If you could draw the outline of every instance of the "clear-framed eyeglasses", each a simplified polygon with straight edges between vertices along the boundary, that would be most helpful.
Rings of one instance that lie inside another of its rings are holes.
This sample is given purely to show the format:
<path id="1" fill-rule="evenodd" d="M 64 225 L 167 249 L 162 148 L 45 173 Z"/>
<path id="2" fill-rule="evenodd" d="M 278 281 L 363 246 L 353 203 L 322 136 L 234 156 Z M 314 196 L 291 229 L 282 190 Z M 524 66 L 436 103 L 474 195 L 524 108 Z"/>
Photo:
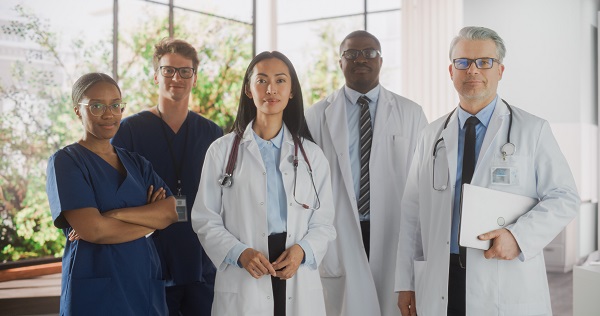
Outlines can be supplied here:
<path id="1" fill-rule="evenodd" d="M 492 69 L 494 62 L 500 64 L 500 61 L 497 59 L 489 57 L 484 57 L 482 58 L 473 59 L 463 58 L 458 58 L 453 60 L 453 64 L 456 69 L 461 70 L 465 70 L 469 68 L 474 61 L 476 66 L 479 69 Z"/>
<path id="2" fill-rule="evenodd" d="M 174 77 L 176 73 L 179 73 L 179 76 L 184 79 L 188 79 L 192 77 L 195 73 L 196 72 L 194 68 L 190 67 L 180 67 L 180 68 L 169 66 L 160 66 L 159 68 L 160 72 L 163 77 L 170 78 Z"/>
<path id="3" fill-rule="evenodd" d="M 93 116 L 101 116 L 105 113 L 108 107 L 113 115 L 122 115 L 126 107 L 126 103 L 122 102 L 114 103 L 110 105 L 106 105 L 99 102 L 95 102 L 91 103 L 77 103 L 80 105 L 88 107 L 90 112 Z"/>
<path id="4" fill-rule="evenodd" d="M 381 56 L 381 52 L 378 50 L 370 48 L 367 49 L 359 50 L 353 49 L 349 49 L 343 52 L 342 51 L 341 57 L 343 57 L 347 59 L 348 60 L 354 60 L 358 58 L 361 53 L 363 57 L 367 59 L 372 59 L 378 57 L 376 56 Z"/>

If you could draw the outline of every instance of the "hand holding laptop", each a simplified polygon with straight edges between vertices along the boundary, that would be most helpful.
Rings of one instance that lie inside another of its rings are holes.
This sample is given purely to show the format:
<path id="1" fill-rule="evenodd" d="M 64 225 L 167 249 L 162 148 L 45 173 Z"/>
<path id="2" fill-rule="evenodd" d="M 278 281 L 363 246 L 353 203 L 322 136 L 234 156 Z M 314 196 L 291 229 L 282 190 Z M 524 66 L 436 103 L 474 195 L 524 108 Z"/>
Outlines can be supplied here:
<path id="1" fill-rule="evenodd" d="M 501 260 L 512 260 L 518 256 L 521 251 L 519 246 L 516 240 L 512 234 L 509 230 L 505 228 L 501 228 L 492 231 L 478 236 L 478 240 L 491 240 L 492 245 L 489 250 L 484 251 L 484 257 L 487 259 L 491 259 L 495 258 Z"/>

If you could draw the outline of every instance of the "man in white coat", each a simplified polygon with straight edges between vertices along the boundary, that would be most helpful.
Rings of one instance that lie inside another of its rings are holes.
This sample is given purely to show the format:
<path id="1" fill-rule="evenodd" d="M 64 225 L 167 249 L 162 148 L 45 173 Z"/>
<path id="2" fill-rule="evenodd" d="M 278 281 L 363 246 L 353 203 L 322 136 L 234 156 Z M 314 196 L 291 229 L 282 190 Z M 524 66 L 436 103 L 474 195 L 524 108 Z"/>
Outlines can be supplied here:
<path id="1" fill-rule="evenodd" d="M 401 208 L 400 234 L 397 254 L 396 289 L 399 293 L 398 304 L 403 316 L 414 315 L 552 315 L 543 253 L 543 249 L 577 214 L 579 199 L 573 177 L 566 160 L 560 150 L 547 121 L 508 104 L 497 95 L 497 86 L 503 75 L 505 50 L 503 40 L 492 30 L 481 27 L 465 27 L 453 41 L 450 48 L 450 76 L 459 95 L 460 104 L 452 113 L 435 121 L 424 130 L 416 150 Z M 514 223 L 478 236 L 482 240 L 491 240 L 492 247 L 485 251 L 472 248 L 460 249 L 457 241 L 460 220 L 459 205 L 462 182 L 539 199 L 537 205 L 523 215 Z M 469 168 L 469 161 L 475 161 L 474 169 Z"/>
<path id="2" fill-rule="evenodd" d="M 379 74 L 382 63 L 381 46 L 377 38 L 366 31 L 354 31 L 341 42 L 339 63 L 346 80 L 345 86 L 309 108 L 306 114 L 307 123 L 316 143 L 322 148 L 330 164 L 336 211 L 334 222 L 338 237 L 331 243 L 320 267 L 328 316 L 399 315 L 394 287 L 395 252 L 399 229 L 399 208 L 419 132 L 426 126 L 427 121 L 421 107 L 415 103 L 383 88 L 379 83 Z M 369 140 L 360 145 L 361 134 Z M 361 101 L 365 108 L 361 111 Z"/>

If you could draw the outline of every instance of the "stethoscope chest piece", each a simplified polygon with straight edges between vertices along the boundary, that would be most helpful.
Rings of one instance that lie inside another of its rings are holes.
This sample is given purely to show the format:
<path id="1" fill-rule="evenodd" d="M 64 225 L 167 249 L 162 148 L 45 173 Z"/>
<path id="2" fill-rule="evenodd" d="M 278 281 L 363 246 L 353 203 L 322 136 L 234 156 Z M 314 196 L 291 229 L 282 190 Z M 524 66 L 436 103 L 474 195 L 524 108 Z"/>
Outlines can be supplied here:
<path id="1" fill-rule="evenodd" d="M 224 188 L 228 188 L 231 187 L 233 182 L 232 175 L 228 174 L 226 174 L 224 175 L 218 179 L 218 182 L 220 186 Z"/>
<path id="2" fill-rule="evenodd" d="M 508 156 L 512 156 L 516 151 L 516 147 L 513 143 L 507 142 L 501 148 L 501 153 L 503 157 L 504 158 L 506 158 Z"/>

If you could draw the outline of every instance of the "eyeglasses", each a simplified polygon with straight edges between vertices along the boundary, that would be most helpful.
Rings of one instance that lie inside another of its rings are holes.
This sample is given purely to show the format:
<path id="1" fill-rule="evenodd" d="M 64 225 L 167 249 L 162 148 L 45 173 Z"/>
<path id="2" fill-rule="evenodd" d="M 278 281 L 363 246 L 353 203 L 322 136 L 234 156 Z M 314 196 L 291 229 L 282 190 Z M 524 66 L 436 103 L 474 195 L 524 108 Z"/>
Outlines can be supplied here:
<path id="1" fill-rule="evenodd" d="M 499 64 L 500 62 L 499 60 L 494 58 L 485 57 L 483 58 L 472 59 L 464 58 L 458 58 L 453 60 L 454 67 L 457 69 L 461 70 L 465 70 L 469 68 L 474 61 L 476 66 L 479 69 L 490 69 L 493 67 L 493 63 L 495 62 Z"/>
<path id="2" fill-rule="evenodd" d="M 363 57 L 367 59 L 372 59 L 377 57 L 378 55 L 381 56 L 381 52 L 380 51 L 375 49 L 370 48 L 368 49 L 359 50 L 351 49 L 344 51 L 341 55 L 341 57 L 345 57 L 348 60 L 354 60 L 358 58 L 359 54 L 362 54 Z"/>
<path id="3" fill-rule="evenodd" d="M 85 103 L 77 103 L 80 105 L 86 106 L 89 108 L 90 112 L 93 116 L 99 116 L 103 115 L 108 107 L 113 115 L 120 115 L 123 113 L 126 106 L 126 103 L 120 102 L 122 103 L 115 103 L 110 105 L 106 105 L 101 103 L 91 103 L 93 104 Z"/>
<path id="4" fill-rule="evenodd" d="M 178 72 L 180 77 L 184 79 L 188 79 L 192 77 L 195 73 L 196 72 L 194 68 L 188 67 L 180 67 L 180 68 L 169 66 L 160 66 L 159 68 L 162 76 L 165 77 L 170 78 L 174 77 L 177 72 Z"/>

